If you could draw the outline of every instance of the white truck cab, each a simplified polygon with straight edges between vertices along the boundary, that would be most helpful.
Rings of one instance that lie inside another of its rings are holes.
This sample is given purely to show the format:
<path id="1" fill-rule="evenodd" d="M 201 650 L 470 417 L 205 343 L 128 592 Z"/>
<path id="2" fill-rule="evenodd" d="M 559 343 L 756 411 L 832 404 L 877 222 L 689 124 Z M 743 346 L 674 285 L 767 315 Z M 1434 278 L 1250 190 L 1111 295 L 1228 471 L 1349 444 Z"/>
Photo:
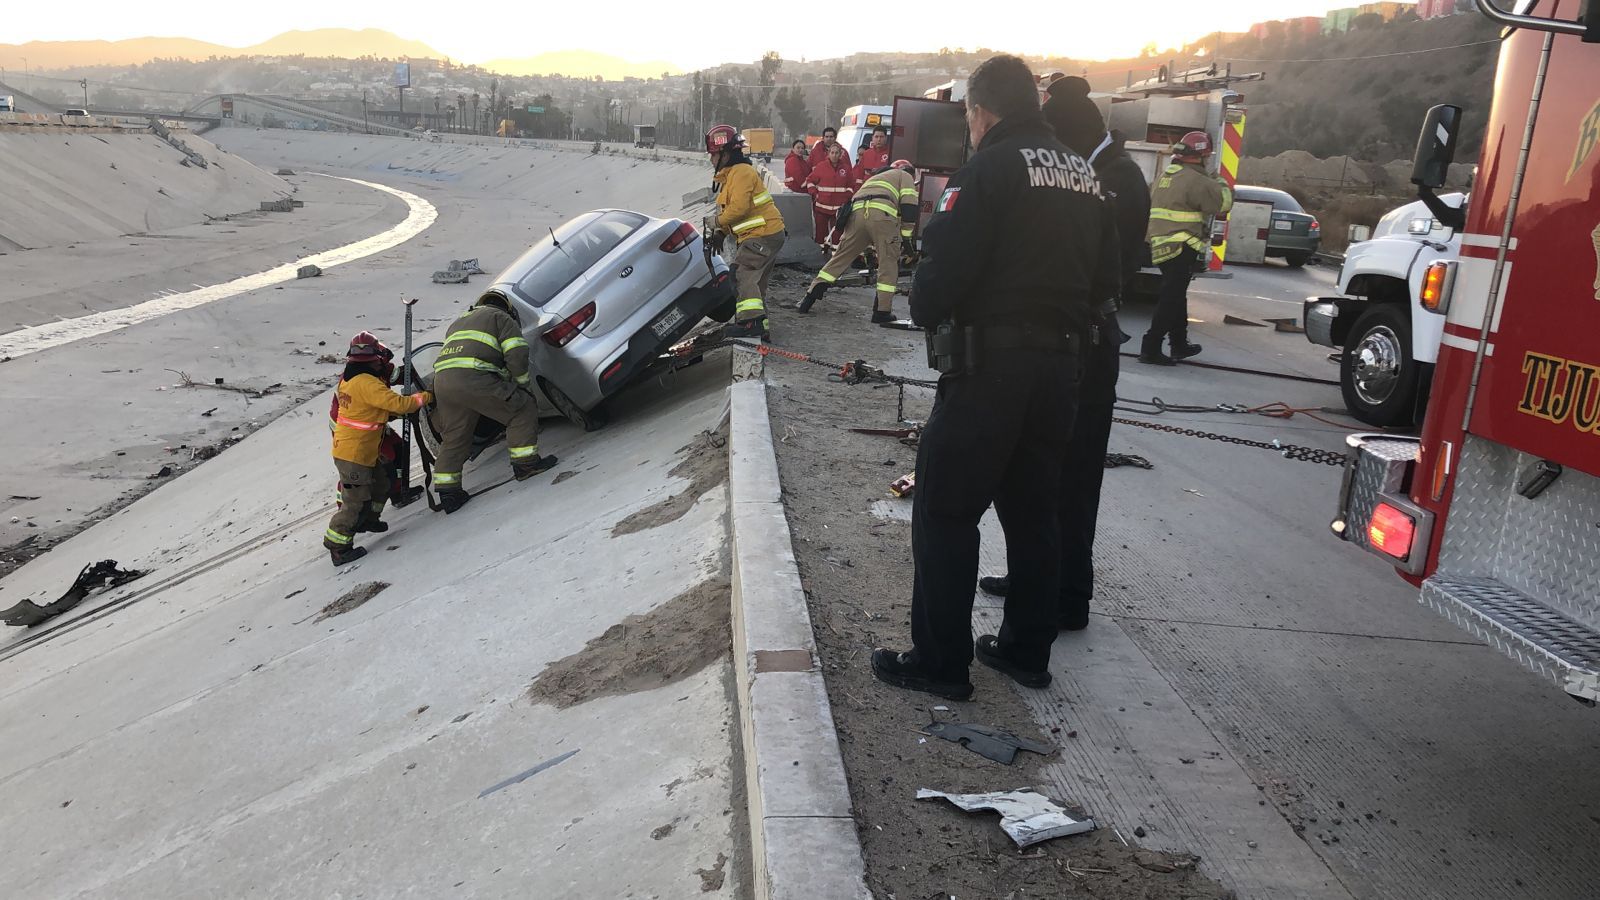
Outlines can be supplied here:
<path id="1" fill-rule="evenodd" d="M 1460 234 L 1437 220 L 1421 200 L 1394 209 L 1380 219 L 1369 240 L 1351 244 L 1338 277 L 1339 296 L 1307 298 L 1304 317 L 1308 341 L 1342 350 L 1340 385 L 1348 408 L 1357 419 L 1373 426 L 1409 425 L 1421 420 L 1444 329 L 1445 316 L 1424 308 L 1421 299 L 1429 268 L 1439 262 L 1453 262 L 1459 256 Z M 1459 209 L 1468 201 L 1464 193 L 1441 195 L 1444 204 Z"/>

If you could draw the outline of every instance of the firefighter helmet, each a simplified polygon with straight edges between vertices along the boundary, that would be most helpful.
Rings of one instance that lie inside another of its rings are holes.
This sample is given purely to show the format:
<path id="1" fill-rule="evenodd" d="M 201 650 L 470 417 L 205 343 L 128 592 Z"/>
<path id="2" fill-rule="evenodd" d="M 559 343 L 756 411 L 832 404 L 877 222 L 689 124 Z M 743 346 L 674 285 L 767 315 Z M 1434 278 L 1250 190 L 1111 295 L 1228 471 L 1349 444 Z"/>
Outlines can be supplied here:
<path id="1" fill-rule="evenodd" d="M 1179 142 L 1173 146 L 1174 156 L 1181 160 L 1201 161 L 1212 152 L 1213 148 L 1210 136 L 1205 131 L 1191 131 L 1183 136 Z"/>
<path id="2" fill-rule="evenodd" d="M 914 182 L 920 179 L 920 174 L 912 163 L 906 159 L 899 159 L 894 161 L 890 164 L 890 168 L 900 169 L 906 171 L 912 178 Z"/>
<path id="3" fill-rule="evenodd" d="M 739 143 L 739 134 L 733 126 L 724 124 L 718 124 L 709 129 L 705 136 L 705 147 L 707 152 L 711 154 L 717 154 Z"/>
<path id="4" fill-rule="evenodd" d="M 385 361 L 393 358 L 393 352 L 387 347 L 371 332 L 363 331 L 352 339 L 348 348 L 346 361 L 352 363 Z"/>

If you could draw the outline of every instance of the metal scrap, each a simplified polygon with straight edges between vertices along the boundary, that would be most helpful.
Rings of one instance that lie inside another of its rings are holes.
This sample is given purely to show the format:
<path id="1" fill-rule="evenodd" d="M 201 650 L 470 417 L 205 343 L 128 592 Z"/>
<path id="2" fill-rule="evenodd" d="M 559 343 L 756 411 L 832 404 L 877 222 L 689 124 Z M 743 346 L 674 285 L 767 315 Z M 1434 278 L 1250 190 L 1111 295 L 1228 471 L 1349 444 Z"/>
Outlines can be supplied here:
<path id="1" fill-rule="evenodd" d="M 432 279 L 433 283 L 440 284 L 463 284 L 469 281 L 468 273 L 461 271 L 452 271 L 442 270 L 433 272 Z"/>
<path id="2" fill-rule="evenodd" d="M 70 610 L 79 604 L 92 593 L 99 589 L 114 587 L 144 576 L 147 572 L 140 570 L 122 570 L 116 560 L 105 560 L 84 567 L 66 593 L 52 603 L 42 606 L 26 599 L 0 612 L 0 620 L 11 626 L 32 627 Z"/>
<path id="3" fill-rule="evenodd" d="M 925 727 L 925 733 L 959 744 L 976 753 L 994 761 L 1009 765 L 1013 763 L 1018 750 L 1025 750 L 1043 755 L 1053 752 L 1053 747 L 1021 738 L 1003 729 L 991 726 L 952 722 L 934 722 Z"/>
<path id="4" fill-rule="evenodd" d="M 1001 814 L 1001 827 L 1020 849 L 1055 838 L 1093 831 L 1097 826 L 1093 819 L 1078 819 L 1047 797 L 1027 789 L 974 794 L 953 794 L 922 788 L 917 791 L 917 799 L 945 799 L 965 811 L 993 810 Z"/>

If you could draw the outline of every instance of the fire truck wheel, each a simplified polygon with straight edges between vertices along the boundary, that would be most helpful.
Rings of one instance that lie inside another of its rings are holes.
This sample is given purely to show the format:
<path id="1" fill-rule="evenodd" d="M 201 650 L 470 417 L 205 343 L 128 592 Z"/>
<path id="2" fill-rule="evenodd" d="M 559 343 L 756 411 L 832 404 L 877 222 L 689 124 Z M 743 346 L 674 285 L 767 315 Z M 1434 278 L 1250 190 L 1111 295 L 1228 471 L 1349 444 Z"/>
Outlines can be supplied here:
<path id="1" fill-rule="evenodd" d="M 1384 303 L 1373 305 L 1360 316 L 1347 339 L 1341 363 L 1341 386 L 1344 399 L 1354 417 L 1370 425 L 1383 427 L 1409 423 L 1414 416 L 1418 386 L 1418 367 L 1411 354 L 1411 328 L 1406 308 L 1400 304 Z"/>

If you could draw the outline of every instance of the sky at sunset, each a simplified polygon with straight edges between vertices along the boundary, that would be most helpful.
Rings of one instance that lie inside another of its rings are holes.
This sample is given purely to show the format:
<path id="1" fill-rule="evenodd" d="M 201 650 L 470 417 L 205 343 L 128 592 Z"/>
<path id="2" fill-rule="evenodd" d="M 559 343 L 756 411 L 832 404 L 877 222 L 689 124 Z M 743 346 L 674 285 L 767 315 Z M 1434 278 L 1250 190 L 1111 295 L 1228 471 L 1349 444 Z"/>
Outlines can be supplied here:
<path id="1" fill-rule="evenodd" d="M 764 51 L 776 49 L 786 58 L 828 58 L 866 51 L 935 50 L 941 47 L 988 48 L 1089 59 L 1133 56 L 1150 41 L 1167 49 L 1216 30 L 1243 30 L 1256 21 L 1320 13 L 1355 4 L 1313 0 L 1230 0 L 1226 4 L 1173 0 L 1054 0 L 1050 2 L 922 0 L 916 4 L 844 5 L 843 25 L 826 26 L 821 5 L 803 2 L 761 4 L 671 4 L 622 0 L 598 3 L 556 2 L 453 4 L 395 0 L 379 3 L 347 4 L 313 0 L 202 4 L 87 1 L 66 7 L 43 3 L 9 4 L 0 19 L 0 41 L 115 39 L 150 36 L 194 38 L 234 47 L 250 46 L 289 29 L 378 28 L 425 43 L 457 60 L 471 63 L 567 49 L 593 50 L 633 60 L 666 60 L 686 70 L 725 62 L 757 59 Z M 908 12 L 897 19 L 880 12 L 899 8 Z"/>

